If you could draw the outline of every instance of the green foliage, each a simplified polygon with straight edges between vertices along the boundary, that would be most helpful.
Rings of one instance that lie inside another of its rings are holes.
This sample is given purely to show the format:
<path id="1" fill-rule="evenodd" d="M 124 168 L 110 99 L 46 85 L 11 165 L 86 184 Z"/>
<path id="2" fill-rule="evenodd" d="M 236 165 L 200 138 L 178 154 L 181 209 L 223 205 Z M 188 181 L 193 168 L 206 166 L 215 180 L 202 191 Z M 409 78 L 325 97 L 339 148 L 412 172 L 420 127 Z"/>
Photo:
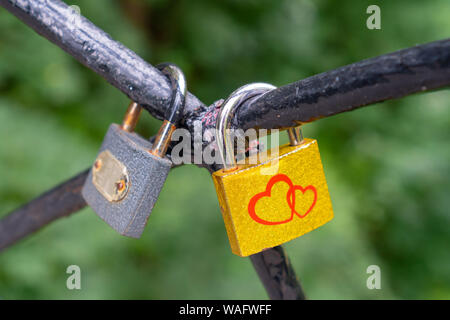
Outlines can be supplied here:
<path id="1" fill-rule="evenodd" d="M 317 230 L 287 244 L 286 248 L 309 299 L 450 298 L 449 201 L 448 194 L 450 152 L 448 148 L 450 94 L 448 90 L 409 97 L 325 119 L 305 126 L 305 135 L 318 138 L 335 212 L 335 220 Z M 88 18 L 153 64 L 163 61 L 174 61 L 186 72 L 190 91 L 208 104 L 223 97 L 239 86 L 252 81 L 263 81 L 281 85 L 350 63 L 417 44 L 447 38 L 450 32 L 450 6 L 448 0 L 416 1 L 249 0 L 201 1 L 136 0 L 132 1 L 73 1 Z M 206 171 L 192 166 L 185 166 L 172 171 L 142 238 L 138 240 L 124 238 L 116 234 L 88 208 L 66 219 L 59 220 L 0 255 L 0 297 L 5 299 L 148 298 L 155 299 L 174 298 L 266 298 L 266 294 L 249 261 L 231 254 L 211 179 Z M 37 35 L 5 10 L 0 9 L 0 211 L 2 215 L 89 166 L 92 162 L 109 123 L 120 121 L 128 102 L 126 97 L 58 48 Z M 82 291 L 66 290 L 66 266 L 78 264 L 82 271 Z M 382 30 L 368 30 L 365 25 L 367 7 L 370 3 L 381 6 Z M 382 274 L 382 290 L 368 290 L 366 268 L 373 264 L 380 265 Z M 138 129 L 145 137 L 157 132 L 159 122 L 144 115 Z M 132 11 L 126 3 L 141 7 Z"/>

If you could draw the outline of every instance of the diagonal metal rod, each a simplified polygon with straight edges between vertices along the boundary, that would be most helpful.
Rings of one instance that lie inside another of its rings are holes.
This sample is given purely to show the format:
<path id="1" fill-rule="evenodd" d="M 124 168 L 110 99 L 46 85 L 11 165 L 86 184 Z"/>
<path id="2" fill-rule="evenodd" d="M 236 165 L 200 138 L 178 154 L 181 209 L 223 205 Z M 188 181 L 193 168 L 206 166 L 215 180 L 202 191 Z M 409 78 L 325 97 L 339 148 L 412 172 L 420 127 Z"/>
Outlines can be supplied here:
<path id="1" fill-rule="evenodd" d="M 171 94 L 170 83 L 162 73 L 122 44 L 114 40 L 106 33 L 84 17 L 72 7 L 59 0 L 0 0 L 0 5 L 9 11 L 39 34 L 52 42 L 71 55 L 80 62 L 100 75 L 134 101 L 140 104 L 158 118 L 162 119 L 165 110 L 170 102 Z M 188 94 L 184 116 L 194 111 L 206 107 L 194 95 Z"/>
<path id="2" fill-rule="evenodd" d="M 0 251 L 1 251 L 14 244 L 26 236 L 42 228 L 57 219 L 68 216 L 80 210 L 87 205 L 81 195 L 81 190 L 87 177 L 88 171 L 86 170 L 58 186 L 26 204 L 0 220 Z"/>
<path id="3" fill-rule="evenodd" d="M 246 129 L 251 128 L 286 128 L 313 121 L 382 101 L 400 98 L 415 93 L 429 91 L 450 86 L 450 38 L 398 51 L 361 61 L 310 77 L 281 87 L 266 94 L 259 99 L 252 99 L 237 110 L 234 123 L 235 127 Z"/>

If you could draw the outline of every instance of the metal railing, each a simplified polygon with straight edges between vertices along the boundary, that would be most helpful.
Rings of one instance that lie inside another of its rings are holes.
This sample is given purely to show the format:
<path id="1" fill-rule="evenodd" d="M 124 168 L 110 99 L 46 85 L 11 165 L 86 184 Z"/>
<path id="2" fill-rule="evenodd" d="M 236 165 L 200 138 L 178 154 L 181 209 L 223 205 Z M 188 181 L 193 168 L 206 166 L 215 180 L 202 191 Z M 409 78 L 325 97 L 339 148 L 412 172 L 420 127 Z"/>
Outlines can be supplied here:
<path id="1" fill-rule="evenodd" d="M 450 38 L 387 54 L 352 64 L 280 87 L 257 100 L 249 98 L 237 111 L 233 125 L 244 130 L 250 128 L 288 128 L 386 100 L 398 98 L 415 93 L 439 89 L 450 86 Z M 0 0 L 1 5 L 41 35 L 57 45 L 85 65 L 100 75 L 134 101 L 140 104 L 154 117 L 161 119 L 170 101 L 171 90 L 166 77 L 132 51 L 113 39 L 107 34 L 81 15 L 74 26 L 72 19 L 73 13 L 69 6 L 58 0 Z M 57 219 L 72 214 L 86 206 L 80 191 L 88 174 L 86 170 L 37 198 L 0 220 L 0 250 L 5 249 L 24 237 Z M 305 296 L 282 247 L 276 247 L 250 257 L 253 264 L 271 299 L 304 299 Z M 216 113 L 211 111 L 217 105 L 207 106 L 189 92 L 181 124 L 194 137 L 194 123 L 201 120 L 204 131 L 214 127 Z M 211 165 L 199 164 L 211 172 L 218 169 Z"/>

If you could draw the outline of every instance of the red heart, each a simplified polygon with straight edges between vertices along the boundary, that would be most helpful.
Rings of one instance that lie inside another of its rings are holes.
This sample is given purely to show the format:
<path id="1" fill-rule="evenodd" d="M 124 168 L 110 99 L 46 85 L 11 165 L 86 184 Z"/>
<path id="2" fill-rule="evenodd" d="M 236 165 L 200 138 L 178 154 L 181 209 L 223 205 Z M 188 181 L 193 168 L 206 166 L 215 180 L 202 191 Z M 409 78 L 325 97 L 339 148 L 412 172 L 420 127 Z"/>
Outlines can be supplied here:
<path id="1" fill-rule="evenodd" d="M 274 184 L 280 182 L 286 182 L 290 188 L 287 194 L 287 198 L 291 193 L 291 189 L 292 190 L 294 186 L 290 178 L 283 174 L 278 174 L 271 178 L 267 184 L 265 191 L 257 194 L 253 196 L 249 203 L 248 207 L 248 211 L 251 218 L 257 222 L 261 224 L 268 225 L 277 225 L 286 223 L 292 220 L 294 215 L 294 212 L 291 206 L 291 218 L 281 221 L 268 221 L 261 218 L 256 214 L 255 210 L 255 206 L 258 200 L 264 197 L 271 197 L 271 190 Z M 287 199 L 288 204 L 290 203 L 288 198 Z"/>
<path id="2" fill-rule="evenodd" d="M 291 209 L 299 218 L 303 218 L 311 212 L 316 203 L 317 199 L 317 192 L 315 187 L 311 185 L 308 186 L 304 188 L 302 186 L 298 185 L 293 185 L 295 186 L 291 189 L 290 189 L 288 193 L 287 200 Z M 310 207 L 309 208 L 303 215 L 298 213 L 295 209 L 295 190 L 300 190 L 304 195 L 307 190 L 311 190 L 314 194 L 314 199 Z M 289 198 L 290 195 L 292 199 L 292 201 L 291 202 Z"/>
<path id="3" fill-rule="evenodd" d="M 299 218 L 303 218 L 311 212 L 316 203 L 317 199 L 317 192 L 315 187 L 311 185 L 304 188 L 299 185 L 294 185 L 291 180 L 287 175 L 279 174 L 272 177 L 267 184 L 266 190 L 253 196 L 250 201 L 248 205 L 248 211 L 251 218 L 255 221 L 261 224 L 266 225 L 278 225 L 290 222 L 293 218 L 295 213 Z M 284 182 L 288 184 L 290 188 L 286 195 L 286 199 L 287 203 L 291 209 L 291 215 L 288 219 L 280 221 L 268 221 L 261 218 L 256 214 L 255 209 L 256 204 L 261 198 L 266 197 L 271 197 L 271 190 L 274 184 L 279 182 Z M 303 214 L 298 213 L 295 209 L 295 190 L 300 190 L 304 195 L 306 191 L 310 190 L 314 192 L 314 199 L 311 205 L 307 211 Z"/>

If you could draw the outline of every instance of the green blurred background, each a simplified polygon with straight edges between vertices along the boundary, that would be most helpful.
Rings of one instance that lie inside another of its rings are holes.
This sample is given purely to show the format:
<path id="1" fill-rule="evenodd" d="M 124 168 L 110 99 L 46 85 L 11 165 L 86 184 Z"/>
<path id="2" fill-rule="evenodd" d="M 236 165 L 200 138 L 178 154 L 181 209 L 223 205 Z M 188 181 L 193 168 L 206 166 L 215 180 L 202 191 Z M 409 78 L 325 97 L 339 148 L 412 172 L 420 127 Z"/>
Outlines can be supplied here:
<path id="1" fill-rule="evenodd" d="M 318 139 L 335 212 L 334 220 L 317 230 L 285 245 L 287 251 L 309 299 L 347 299 L 450 298 L 450 269 L 449 126 L 450 94 L 447 90 L 413 96 L 321 120 L 304 126 L 305 135 Z M 66 2 L 80 6 L 82 14 L 151 63 L 171 61 L 180 65 L 187 75 L 189 89 L 208 105 L 245 83 L 260 81 L 281 85 L 360 60 L 419 44 L 446 38 L 450 35 L 450 4 L 449 0 L 344 1 L 322 0 L 171 1 L 165 0 L 82 0 Z M 231 254 L 211 178 L 206 170 L 187 165 L 172 171 L 141 239 L 129 239 L 118 235 L 88 208 L 68 218 L 59 220 L 0 254 L 0 298 L 7 299 L 108 299 L 233 299 L 267 298 L 266 294 L 249 260 Z M 5 10 L 0 8 L 0 217 L 91 165 L 109 124 L 122 121 L 128 98 L 58 48 L 33 32 Z M 73 264 L 80 265 L 82 272 L 82 290 L 69 291 L 66 287 L 66 267 Z M 381 6 L 382 30 L 368 30 L 366 9 L 371 3 Z M 368 290 L 366 268 L 374 264 L 381 266 L 382 290 Z M 155 135 L 160 122 L 144 114 L 138 129 L 143 136 Z"/>

